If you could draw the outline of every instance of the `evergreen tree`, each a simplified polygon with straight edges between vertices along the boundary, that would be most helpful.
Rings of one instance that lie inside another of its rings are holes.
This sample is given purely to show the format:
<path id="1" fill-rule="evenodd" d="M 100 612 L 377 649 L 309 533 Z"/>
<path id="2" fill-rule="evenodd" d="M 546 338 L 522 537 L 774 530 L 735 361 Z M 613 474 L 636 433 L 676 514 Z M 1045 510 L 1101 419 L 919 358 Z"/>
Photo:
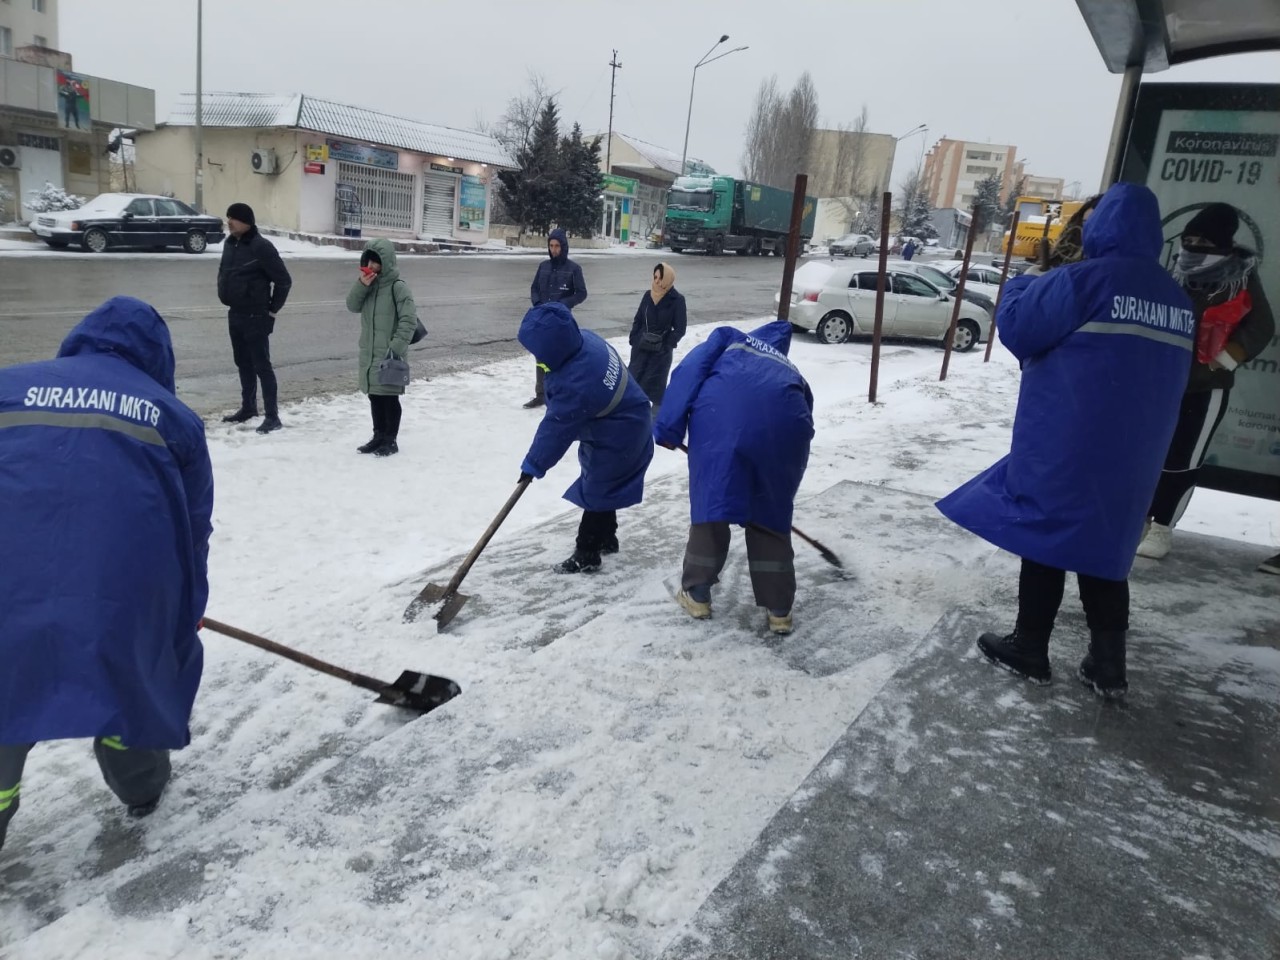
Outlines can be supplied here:
<path id="1" fill-rule="evenodd" d="M 992 223 L 997 221 L 1002 210 L 1001 196 L 1003 181 L 999 174 L 992 173 L 977 183 L 974 200 L 974 218 L 973 229 L 979 231 L 987 229 Z"/>
<path id="2" fill-rule="evenodd" d="M 559 132 L 559 117 L 554 98 L 547 98 L 527 145 L 520 148 L 515 157 L 517 170 L 499 172 L 499 196 L 513 218 L 520 224 L 538 233 L 545 234 L 558 215 L 556 208 L 559 199 L 563 165 Z"/>
<path id="3" fill-rule="evenodd" d="M 1012 219 L 1016 206 L 1018 197 L 1024 193 L 1027 180 L 1025 175 L 1020 177 L 1010 190 L 999 216 L 999 225 L 1007 229 Z"/>
<path id="4" fill-rule="evenodd" d="M 938 234 L 932 220 L 932 213 L 928 197 L 922 189 L 915 196 L 910 208 L 903 233 L 908 236 L 913 236 L 923 240 L 934 239 Z"/>
<path id="5" fill-rule="evenodd" d="M 590 237 L 599 229 L 603 213 L 603 202 L 601 195 L 603 179 L 600 169 L 601 138 L 597 136 L 588 142 L 583 138 L 580 125 L 575 122 L 570 135 L 561 142 L 561 174 L 557 192 L 556 222 L 568 232 L 577 236 Z"/>

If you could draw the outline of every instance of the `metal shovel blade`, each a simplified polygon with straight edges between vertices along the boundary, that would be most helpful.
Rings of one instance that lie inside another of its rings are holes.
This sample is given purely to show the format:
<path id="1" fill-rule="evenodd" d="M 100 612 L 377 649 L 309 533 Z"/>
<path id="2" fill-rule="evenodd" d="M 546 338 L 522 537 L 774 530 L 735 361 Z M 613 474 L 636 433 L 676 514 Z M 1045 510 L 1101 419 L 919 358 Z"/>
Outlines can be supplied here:
<path id="1" fill-rule="evenodd" d="M 402 620 L 407 623 L 417 620 L 424 610 L 444 599 L 447 593 L 447 588 L 430 582 L 420 592 L 408 606 Z"/>
<path id="2" fill-rule="evenodd" d="M 396 681 L 383 689 L 376 702 L 419 711 L 424 714 L 432 711 L 460 694 L 462 690 L 456 682 L 440 676 L 409 671 L 404 671 Z"/>
<path id="3" fill-rule="evenodd" d="M 470 598 L 466 595 L 459 593 L 454 593 L 446 598 L 439 610 L 434 615 L 437 625 L 437 631 L 441 630 L 449 624 Z"/>

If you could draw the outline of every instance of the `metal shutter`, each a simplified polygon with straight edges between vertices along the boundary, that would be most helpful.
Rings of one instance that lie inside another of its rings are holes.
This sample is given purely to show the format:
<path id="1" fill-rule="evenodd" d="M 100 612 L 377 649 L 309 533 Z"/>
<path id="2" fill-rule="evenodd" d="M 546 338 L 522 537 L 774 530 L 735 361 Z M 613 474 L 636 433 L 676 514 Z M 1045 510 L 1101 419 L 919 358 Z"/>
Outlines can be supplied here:
<path id="1" fill-rule="evenodd" d="M 423 206 L 423 235 L 448 238 L 453 236 L 456 210 L 455 197 L 457 180 L 454 176 L 425 172 L 424 177 Z"/>
<path id="2" fill-rule="evenodd" d="M 353 186 L 362 204 L 363 226 L 408 232 L 413 230 L 414 175 L 339 161 L 338 168 L 339 182 Z"/>

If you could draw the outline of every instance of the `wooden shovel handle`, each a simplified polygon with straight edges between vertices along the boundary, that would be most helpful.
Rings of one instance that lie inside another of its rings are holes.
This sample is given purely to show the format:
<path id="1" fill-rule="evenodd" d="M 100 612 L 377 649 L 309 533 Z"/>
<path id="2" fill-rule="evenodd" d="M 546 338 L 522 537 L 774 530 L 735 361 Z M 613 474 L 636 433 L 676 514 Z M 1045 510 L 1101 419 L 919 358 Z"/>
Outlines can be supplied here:
<path id="1" fill-rule="evenodd" d="M 448 597 L 456 593 L 468 572 L 532 481 L 532 479 L 520 481 L 502 508 L 463 562 L 458 570 L 445 588 L 444 596 Z"/>
<path id="2" fill-rule="evenodd" d="M 204 627 L 221 634 L 241 641 L 293 661 L 317 671 L 346 681 L 361 688 L 380 693 L 387 689 L 388 684 L 380 680 L 339 667 L 265 638 L 206 617 L 202 621 Z"/>

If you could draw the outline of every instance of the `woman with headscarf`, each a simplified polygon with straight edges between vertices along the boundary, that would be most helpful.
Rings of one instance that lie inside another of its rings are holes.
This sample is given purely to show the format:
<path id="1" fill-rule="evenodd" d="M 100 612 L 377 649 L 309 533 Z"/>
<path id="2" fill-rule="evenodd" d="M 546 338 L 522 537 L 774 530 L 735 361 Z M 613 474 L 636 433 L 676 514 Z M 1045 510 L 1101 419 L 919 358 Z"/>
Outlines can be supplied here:
<path id="1" fill-rule="evenodd" d="M 1136 555 L 1159 560 L 1170 552 L 1173 529 L 1182 516 L 1196 487 L 1199 471 L 1211 441 L 1226 412 L 1236 368 L 1258 356 L 1275 335 L 1274 318 L 1258 277 L 1256 253 L 1233 242 L 1240 222 L 1236 209 L 1228 203 L 1212 203 L 1203 208 L 1187 225 L 1181 237 L 1181 248 L 1172 265 L 1172 275 L 1193 301 L 1197 329 L 1196 344 L 1188 383 L 1181 403 L 1178 421 L 1148 514 L 1149 523 Z"/>
<path id="2" fill-rule="evenodd" d="M 629 373 L 650 399 L 655 415 L 665 395 L 675 347 L 685 333 L 687 321 L 685 298 L 675 287 L 675 270 L 666 262 L 655 265 L 652 273 L 651 288 L 643 294 L 634 318 L 629 340 L 632 349 L 628 367 Z"/>

